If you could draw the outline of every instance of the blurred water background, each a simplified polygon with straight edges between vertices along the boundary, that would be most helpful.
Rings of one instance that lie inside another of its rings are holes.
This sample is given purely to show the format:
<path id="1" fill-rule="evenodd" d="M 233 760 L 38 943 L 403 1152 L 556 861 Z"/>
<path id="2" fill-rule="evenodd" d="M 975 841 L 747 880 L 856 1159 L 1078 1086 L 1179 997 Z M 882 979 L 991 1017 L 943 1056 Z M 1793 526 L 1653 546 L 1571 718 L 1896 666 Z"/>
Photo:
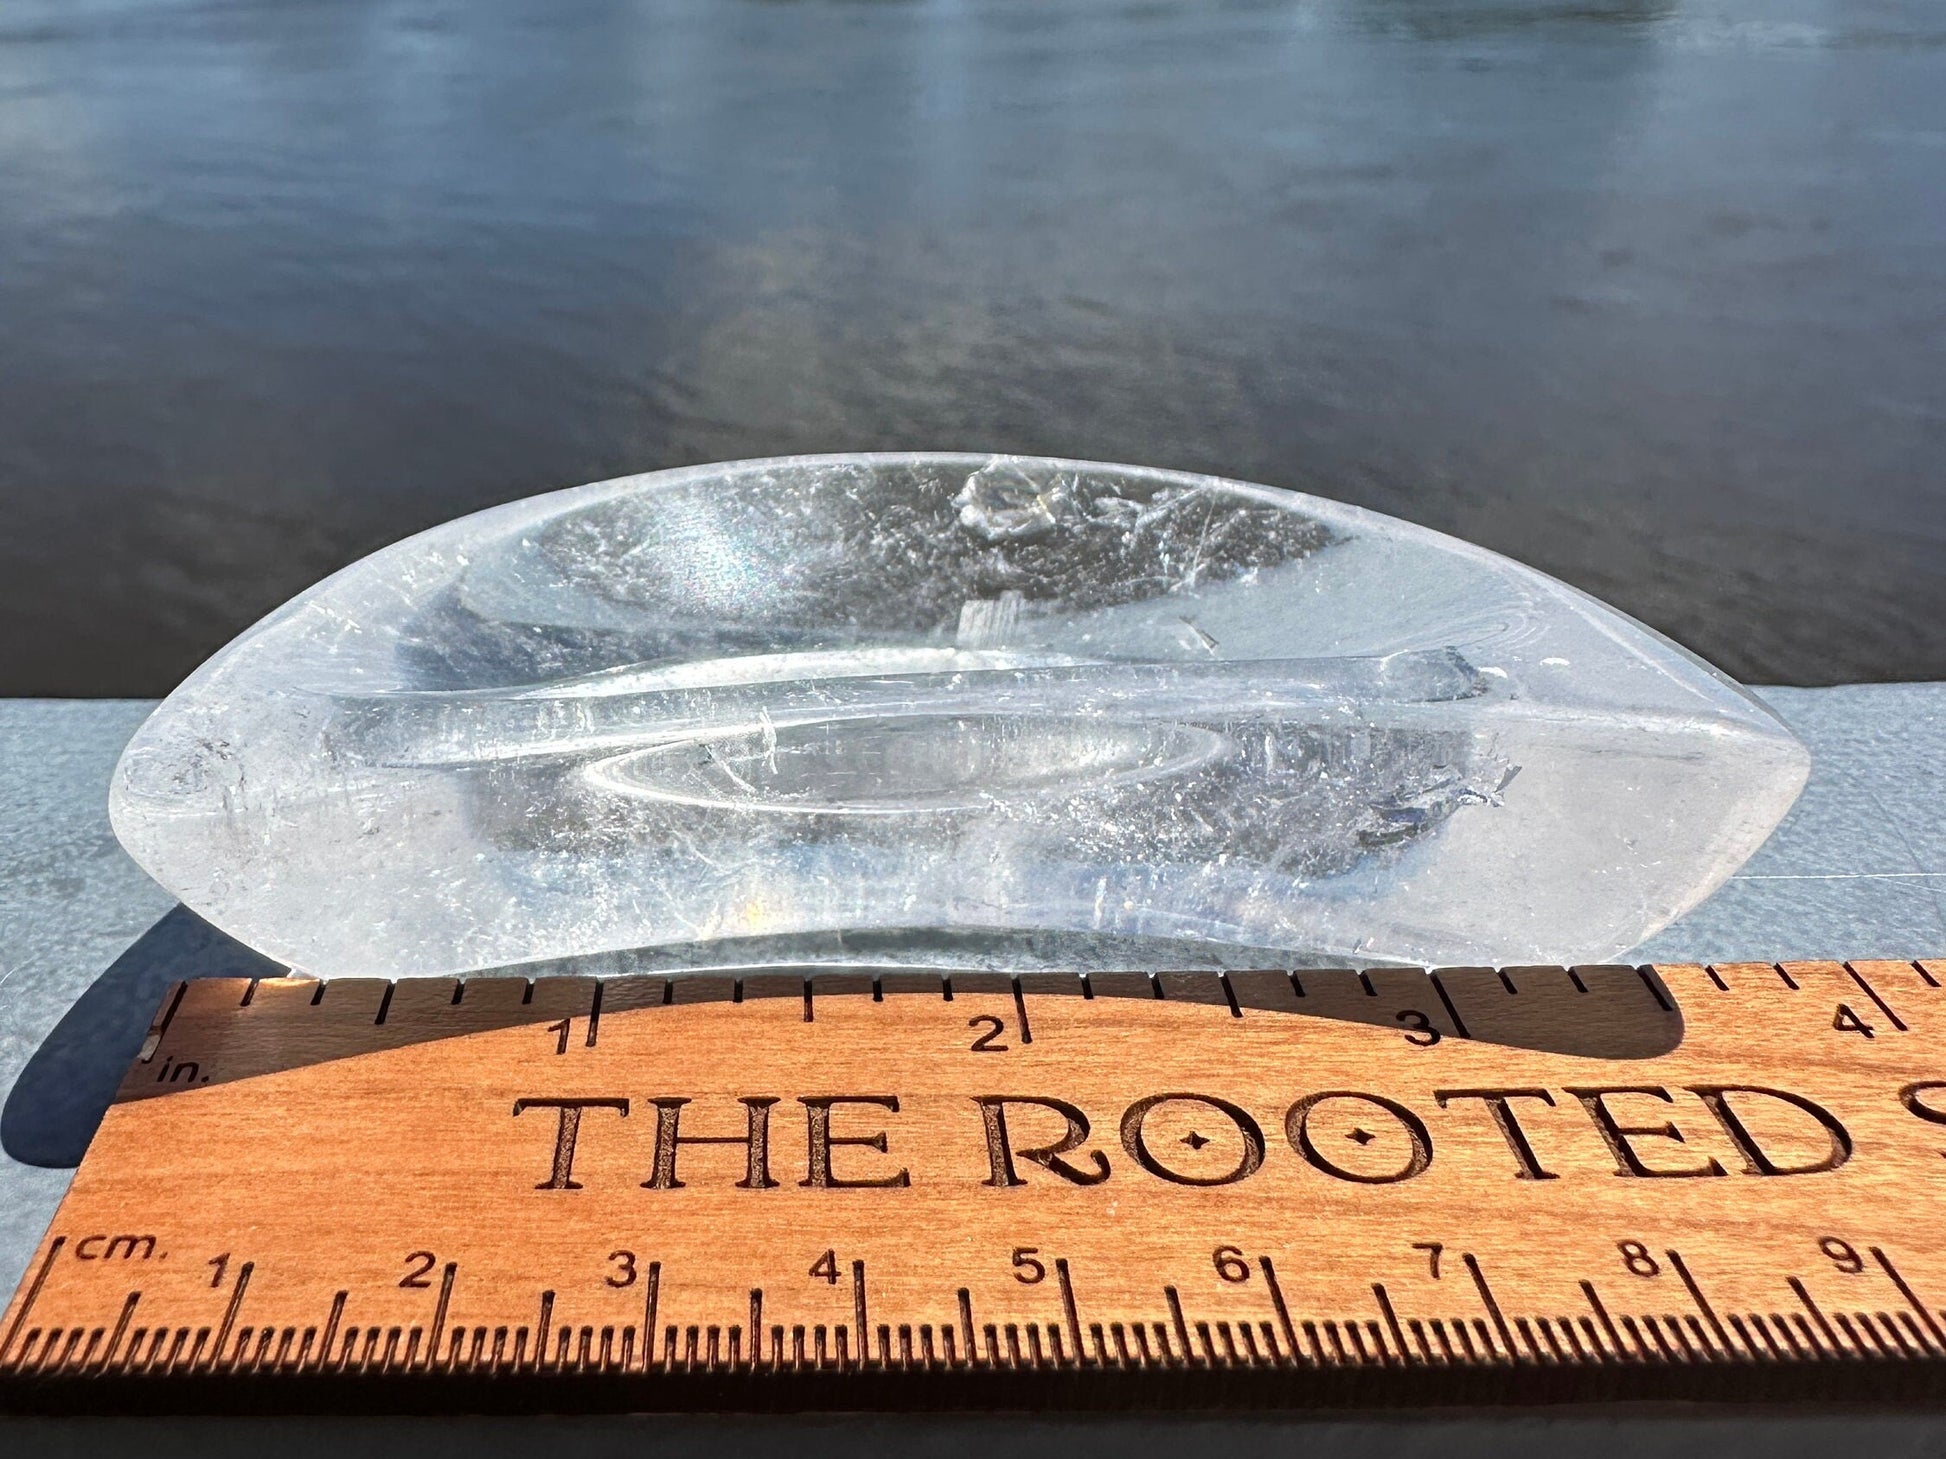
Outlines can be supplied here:
<path id="1" fill-rule="evenodd" d="M 259 614 L 359 554 L 455 514 L 560 485 L 702 460 L 837 449 L 993 449 L 1136 461 L 1257 479 L 1358 502 L 1490 545 L 1604 596 L 1746 678 L 1774 683 L 1946 677 L 1946 7 L 1933 0 L 215 0 L 211 0 L 3 0 L 0 43 L 0 693 L 157 695 Z"/>

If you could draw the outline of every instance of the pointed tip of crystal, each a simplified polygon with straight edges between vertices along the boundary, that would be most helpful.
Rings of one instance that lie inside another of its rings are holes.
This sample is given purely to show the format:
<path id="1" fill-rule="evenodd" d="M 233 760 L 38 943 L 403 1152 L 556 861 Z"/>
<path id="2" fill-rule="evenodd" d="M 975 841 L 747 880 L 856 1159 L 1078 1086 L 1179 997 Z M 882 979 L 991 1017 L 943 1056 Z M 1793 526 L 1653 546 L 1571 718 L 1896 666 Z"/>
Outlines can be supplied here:
<path id="1" fill-rule="evenodd" d="M 451 522 L 356 562 L 253 627 L 192 675 L 140 728 L 114 774 L 111 819 L 129 853 L 193 910 L 261 951 L 319 974 L 432 975 L 622 949 L 891 929 L 968 929 L 1282 949 L 1294 961 L 1576 962 L 1620 954 L 1710 893 L 1765 839 L 1805 783 L 1808 754 L 1763 704 L 1685 650 L 1586 595 L 1493 553 L 1375 513 L 1262 486 L 1125 466 L 995 456 L 877 455 L 742 462 L 656 473 L 553 493 Z"/>

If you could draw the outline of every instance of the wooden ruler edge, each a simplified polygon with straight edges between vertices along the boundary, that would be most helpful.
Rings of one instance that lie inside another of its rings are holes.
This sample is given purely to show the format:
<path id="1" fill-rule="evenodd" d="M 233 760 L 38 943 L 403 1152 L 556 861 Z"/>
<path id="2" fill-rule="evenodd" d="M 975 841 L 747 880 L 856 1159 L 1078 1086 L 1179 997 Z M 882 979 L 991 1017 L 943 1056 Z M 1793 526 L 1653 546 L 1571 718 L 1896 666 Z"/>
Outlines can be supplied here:
<path id="1" fill-rule="evenodd" d="M 1571 1360 L 1551 1332 L 1544 1346 L 1529 1332 L 1480 1363 L 1421 1361 L 1404 1342 L 1395 1356 L 1380 1341 L 1377 1357 L 1332 1362 L 1324 1355 L 1226 1357 L 1208 1343 L 1199 1357 L 1184 1331 L 1184 1351 L 1132 1356 L 1064 1354 L 1052 1324 L 1047 1345 L 945 1361 L 891 1353 L 851 1355 L 839 1347 L 799 1361 L 730 1353 L 673 1345 L 632 1373 L 563 1342 L 550 1356 L 543 1327 L 533 1356 L 485 1371 L 460 1372 L 455 1349 L 442 1361 L 386 1343 L 337 1363 L 268 1360 L 267 1347 L 218 1367 L 222 1340 L 206 1351 L 208 1332 L 183 1333 L 165 1362 L 139 1371 L 109 1370 L 120 1331 L 96 1363 L 23 1369 L 24 1349 L 0 1361 L 0 1403 L 34 1408 L 96 1401 L 108 1384 L 133 1409 L 227 1409 L 239 1403 L 411 1410 L 465 1408 L 677 1408 L 980 1407 L 1011 1403 L 1156 1407 L 1310 1404 L 1544 1402 L 1622 1398 L 1720 1400 L 1734 1372 L 1740 1397 L 1779 1402 L 1856 1401 L 1863 1379 L 1874 1397 L 1927 1402 L 1944 1398 L 1946 1340 L 1937 1318 L 1887 1266 L 1924 1324 L 1911 1348 L 1893 1325 L 1897 1348 L 1834 1345 L 1759 1346 L 1745 1333 L 1740 1355 L 1705 1300 L 1698 1304 L 1725 1339 L 1722 1351 L 1699 1329 L 1694 1347 L 1677 1332 L 1678 1346 L 1592 1347 L 1593 1362 Z M 1718 989 L 1728 991 L 1715 969 L 1767 967 L 1795 991 L 1792 969 L 1841 967 L 1881 1009 L 1890 1012 L 1860 971 L 1903 965 L 1937 988 L 1940 962 L 1878 960 L 1869 963 L 1663 964 L 1655 968 L 1705 973 Z M 60 1246 L 60 1237 L 23 1283 L 0 1352 L 9 1354 Z M 164 1001 L 141 1057 L 152 1057 L 183 995 L 179 984 Z M 65 1365 L 84 1333 L 66 1336 L 57 1365 Z M 673 1003 L 677 978 L 665 984 L 663 1007 Z M 41 1349 L 44 1360 L 56 1356 L 52 1333 Z M 891 997 L 867 974 L 873 998 Z M 808 1017 L 812 978 L 803 978 Z"/>

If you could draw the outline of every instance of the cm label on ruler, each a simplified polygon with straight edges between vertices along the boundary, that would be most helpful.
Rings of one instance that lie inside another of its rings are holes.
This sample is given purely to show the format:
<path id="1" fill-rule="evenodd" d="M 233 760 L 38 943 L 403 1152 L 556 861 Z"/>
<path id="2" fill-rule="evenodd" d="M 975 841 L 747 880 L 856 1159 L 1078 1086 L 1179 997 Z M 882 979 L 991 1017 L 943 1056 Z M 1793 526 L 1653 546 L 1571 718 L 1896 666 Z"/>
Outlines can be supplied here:
<path id="1" fill-rule="evenodd" d="M 1815 1362 L 1840 1355 L 1946 1358 L 1946 1246 L 1931 1215 L 1946 1175 L 1946 1000 L 1935 964 L 1673 967 L 1599 980 L 1562 969 L 1430 978 L 1416 973 L 1042 980 L 883 978 L 664 980 L 191 985 L 126 1081 L 0 1334 L 0 1366 L 60 1366 L 59 1344 L 141 1366 L 177 1339 L 223 1363 L 507 1363 L 514 1351 L 613 1370 L 760 1359 L 861 1360 L 1148 1363 Z"/>

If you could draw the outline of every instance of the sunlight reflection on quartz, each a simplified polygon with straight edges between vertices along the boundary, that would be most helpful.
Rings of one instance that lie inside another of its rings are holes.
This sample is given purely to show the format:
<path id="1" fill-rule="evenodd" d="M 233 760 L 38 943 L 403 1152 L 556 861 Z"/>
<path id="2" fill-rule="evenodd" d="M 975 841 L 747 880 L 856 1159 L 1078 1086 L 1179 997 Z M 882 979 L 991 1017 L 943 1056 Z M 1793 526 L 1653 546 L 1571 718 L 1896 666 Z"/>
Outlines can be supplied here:
<path id="1" fill-rule="evenodd" d="M 1592 600 L 1516 564 L 1430 532 L 1322 500 L 1181 473 L 1028 458 L 936 455 L 790 458 L 659 473 L 537 498 L 461 520 L 376 554 L 273 615 L 195 674 L 136 735 L 117 770 L 111 812 L 124 845 L 195 910 L 253 946 L 317 973 L 426 974 L 641 947 L 755 938 L 779 957 L 866 931 L 1083 938 L 1096 951 L 1153 940 L 1276 949 L 1279 961 L 1574 962 L 1613 956 L 1707 894 L 1764 838 L 1803 784 L 1805 753 L 1769 712 L 1703 663 Z"/>

